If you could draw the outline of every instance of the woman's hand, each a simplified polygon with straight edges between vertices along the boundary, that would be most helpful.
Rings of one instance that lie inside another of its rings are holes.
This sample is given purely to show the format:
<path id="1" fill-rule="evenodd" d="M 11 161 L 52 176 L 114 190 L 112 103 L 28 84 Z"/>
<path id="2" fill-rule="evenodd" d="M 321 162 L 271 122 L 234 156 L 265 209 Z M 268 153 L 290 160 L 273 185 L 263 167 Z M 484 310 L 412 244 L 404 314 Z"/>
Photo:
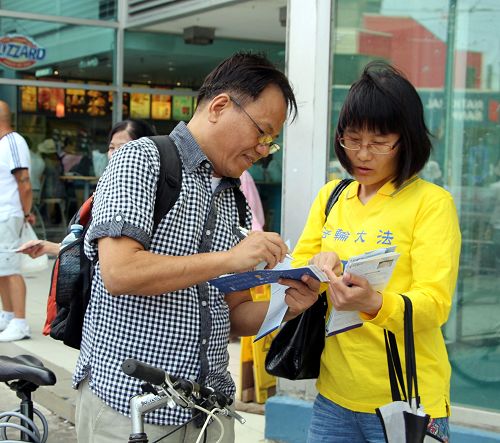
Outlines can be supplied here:
<path id="1" fill-rule="evenodd" d="M 342 264 L 340 260 L 338 255 L 334 252 L 320 252 L 314 256 L 309 262 L 310 265 L 316 265 L 320 269 L 326 268 L 333 271 L 337 275 L 341 275 L 342 271 Z"/>
<path id="2" fill-rule="evenodd" d="M 376 316 L 382 305 L 382 295 L 378 292 L 374 290 L 365 278 L 346 273 L 338 278 L 327 266 L 322 269 L 330 279 L 328 293 L 332 302 L 333 307 L 338 311 L 360 311 L 372 316 Z"/>
<path id="3" fill-rule="evenodd" d="M 35 258 L 39 257 L 44 254 L 57 255 L 59 251 L 60 244 L 51 242 L 44 240 L 30 240 L 19 247 L 17 251 L 21 253 L 28 254 L 31 258 Z"/>

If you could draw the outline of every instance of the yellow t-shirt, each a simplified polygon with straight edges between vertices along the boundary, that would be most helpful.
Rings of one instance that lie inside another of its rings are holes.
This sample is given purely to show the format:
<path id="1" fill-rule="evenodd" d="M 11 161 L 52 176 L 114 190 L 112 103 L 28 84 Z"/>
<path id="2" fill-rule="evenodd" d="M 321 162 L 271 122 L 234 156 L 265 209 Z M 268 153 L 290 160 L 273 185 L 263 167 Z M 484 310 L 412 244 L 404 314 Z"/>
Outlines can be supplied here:
<path id="1" fill-rule="evenodd" d="M 362 314 L 365 323 L 361 327 L 326 338 L 317 385 L 318 390 L 323 396 L 348 409 L 359 412 L 374 413 L 376 408 L 392 401 L 389 382 L 383 328 L 395 332 L 404 368 L 403 312 L 404 304 L 401 292 L 411 298 L 413 305 L 414 329 L 419 392 L 425 411 L 435 418 L 449 416 L 449 388 L 451 371 L 441 330 L 448 317 L 457 277 L 461 239 L 456 209 L 451 195 L 444 189 L 414 176 L 397 189 L 390 183 L 386 183 L 370 201 L 363 205 L 357 196 L 359 183 L 353 182 L 344 190 L 325 223 L 324 210 L 327 200 L 339 180 L 328 182 L 319 192 L 311 208 L 305 228 L 293 253 L 296 266 L 307 264 L 310 258 L 321 251 L 335 251 L 343 262 L 350 257 L 375 249 L 395 245 L 400 255 L 392 277 L 383 293 L 383 304 L 375 318 Z"/>

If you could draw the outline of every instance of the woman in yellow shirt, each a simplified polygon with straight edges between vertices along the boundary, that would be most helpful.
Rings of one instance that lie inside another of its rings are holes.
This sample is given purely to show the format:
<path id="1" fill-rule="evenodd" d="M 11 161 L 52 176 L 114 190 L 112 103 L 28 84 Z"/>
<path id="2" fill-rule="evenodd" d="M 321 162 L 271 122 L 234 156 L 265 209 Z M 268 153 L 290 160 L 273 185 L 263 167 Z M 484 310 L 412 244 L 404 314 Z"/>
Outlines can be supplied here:
<path id="1" fill-rule="evenodd" d="M 328 198 L 338 181 L 332 181 L 321 189 L 312 206 L 305 228 L 294 252 L 297 265 L 317 264 L 329 274 L 329 305 L 340 311 L 359 311 L 363 326 L 327 338 L 321 360 L 321 367 L 317 385 L 319 393 L 313 408 L 313 415 L 308 438 L 308 442 L 385 442 L 384 433 L 374 409 L 392 401 L 384 340 L 384 328 L 394 332 L 398 339 L 399 348 L 403 349 L 403 322 L 404 302 L 400 294 L 408 295 L 413 304 L 415 343 L 421 402 L 432 419 L 427 431 L 442 441 L 448 441 L 450 367 L 441 330 L 448 317 L 457 276 L 461 237 L 453 199 L 447 191 L 416 176 L 428 160 L 432 146 L 424 120 L 422 103 L 414 87 L 401 73 L 385 63 L 376 62 L 368 64 L 361 77 L 351 88 L 341 111 L 336 132 L 335 149 L 340 163 L 356 179 L 344 191 L 325 221 L 324 211 Z M 364 278 L 346 273 L 341 275 L 341 261 L 376 248 L 395 246 L 400 255 L 392 277 L 382 293 L 375 291 Z"/>

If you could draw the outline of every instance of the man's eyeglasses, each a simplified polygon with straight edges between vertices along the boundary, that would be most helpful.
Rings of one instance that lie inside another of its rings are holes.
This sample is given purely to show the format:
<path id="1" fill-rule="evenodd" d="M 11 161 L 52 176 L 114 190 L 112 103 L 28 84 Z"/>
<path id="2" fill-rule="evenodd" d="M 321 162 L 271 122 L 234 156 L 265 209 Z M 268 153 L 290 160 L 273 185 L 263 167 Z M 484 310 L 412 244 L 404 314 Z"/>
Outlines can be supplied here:
<path id="1" fill-rule="evenodd" d="M 388 154 L 397 147 L 398 142 L 392 145 L 385 143 L 374 143 L 376 142 L 366 144 L 368 151 L 374 154 Z M 347 137 L 342 137 L 338 139 L 340 144 L 344 149 L 354 151 L 359 151 L 363 145 L 361 142 L 351 139 Z"/>
<path id="2" fill-rule="evenodd" d="M 280 150 L 280 146 L 274 142 L 274 138 L 270 135 L 265 133 L 262 129 L 248 113 L 240 103 L 236 99 L 229 95 L 230 100 L 248 117 L 257 129 L 261 135 L 258 138 L 258 144 L 267 147 L 269 154 L 274 154 Z"/>

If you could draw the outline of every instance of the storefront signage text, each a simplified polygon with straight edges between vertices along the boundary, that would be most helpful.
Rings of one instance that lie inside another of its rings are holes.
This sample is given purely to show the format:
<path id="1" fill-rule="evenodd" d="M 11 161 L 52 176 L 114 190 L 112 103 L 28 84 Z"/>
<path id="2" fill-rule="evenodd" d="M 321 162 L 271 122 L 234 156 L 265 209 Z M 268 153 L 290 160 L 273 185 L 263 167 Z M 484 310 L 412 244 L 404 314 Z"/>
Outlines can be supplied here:
<path id="1" fill-rule="evenodd" d="M 0 37 L 0 64 L 12 69 L 22 70 L 27 69 L 46 58 L 46 49 L 41 47 L 31 38 L 20 34 L 12 34 Z"/>
<path id="2" fill-rule="evenodd" d="M 454 119 L 472 122 L 480 122 L 484 120 L 484 113 L 485 107 L 483 99 L 455 98 L 453 101 L 453 109 L 452 113 Z M 429 110 L 439 109 L 440 110 L 444 108 L 444 102 L 443 98 L 433 97 L 429 97 L 428 101 L 425 104 L 425 108 Z"/>

